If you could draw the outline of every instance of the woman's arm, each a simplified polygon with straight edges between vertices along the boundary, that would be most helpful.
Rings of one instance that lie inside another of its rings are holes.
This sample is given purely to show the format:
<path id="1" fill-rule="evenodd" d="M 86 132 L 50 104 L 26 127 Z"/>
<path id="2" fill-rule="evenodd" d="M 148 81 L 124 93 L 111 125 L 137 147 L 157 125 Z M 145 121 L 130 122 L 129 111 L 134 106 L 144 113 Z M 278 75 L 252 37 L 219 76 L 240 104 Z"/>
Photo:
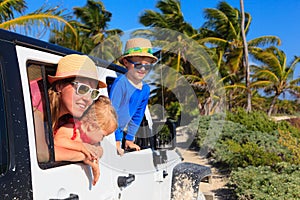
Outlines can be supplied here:
<path id="1" fill-rule="evenodd" d="M 68 152 L 62 152 L 60 149 L 61 148 L 71 150 L 74 152 L 79 152 L 84 154 L 87 158 L 91 160 L 94 153 L 94 152 L 87 151 L 89 150 L 83 144 L 83 142 L 78 139 L 77 138 L 79 138 L 79 135 L 73 140 L 71 139 L 73 135 L 73 125 L 71 124 L 66 124 L 58 129 L 54 136 L 54 143 L 55 147 L 60 147 L 58 152 L 57 151 L 58 154 L 65 153 L 70 153 Z M 70 158 L 72 157 L 71 155 L 67 154 Z M 77 134 L 79 134 L 81 133 L 77 132 Z M 66 156 L 65 156 L 63 157 L 68 157 Z"/>
<path id="2" fill-rule="evenodd" d="M 55 161 L 69 161 L 74 162 L 83 161 L 87 158 L 85 154 L 81 152 L 72 150 L 62 147 L 58 146 L 54 146 L 55 154 Z"/>

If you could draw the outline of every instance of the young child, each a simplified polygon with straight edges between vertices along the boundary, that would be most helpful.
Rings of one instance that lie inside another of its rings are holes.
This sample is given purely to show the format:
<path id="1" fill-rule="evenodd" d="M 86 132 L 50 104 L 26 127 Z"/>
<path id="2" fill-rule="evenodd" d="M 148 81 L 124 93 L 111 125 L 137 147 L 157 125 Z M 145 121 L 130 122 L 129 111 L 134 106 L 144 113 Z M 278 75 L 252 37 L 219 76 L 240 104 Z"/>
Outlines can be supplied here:
<path id="1" fill-rule="evenodd" d="M 71 149 L 75 153 L 79 152 L 84 154 L 86 158 L 83 163 L 90 165 L 92 169 L 94 179 L 93 180 L 93 185 L 95 185 L 98 180 L 100 175 L 100 171 L 99 167 L 98 160 L 102 155 L 103 151 L 99 151 L 99 148 L 103 149 L 99 144 L 100 141 L 102 141 L 103 137 L 108 135 L 112 133 L 117 127 L 117 116 L 115 111 L 111 104 L 109 98 L 104 96 L 100 96 L 98 100 L 90 107 L 80 120 L 80 121 L 71 117 L 68 115 L 64 116 L 60 119 L 60 123 L 57 130 L 54 133 L 54 143 L 55 147 L 59 147 L 64 149 L 68 149 L 67 153 L 61 154 L 63 153 L 56 154 L 56 161 L 73 161 L 74 154 L 69 153 Z M 100 154 L 95 152 L 101 152 Z"/>
<path id="2" fill-rule="evenodd" d="M 134 139 L 144 115 L 146 107 L 147 106 L 150 93 L 150 87 L 143 80 L 152 68 L 154 63 L 158 60 L 152 53 L 152 47 L 151 43 L 148 39 L 140 38 L 134 38 L 127 41 L 124 54 L 119 58 L 119 62 L 125 66 L 128 70 L 126 74 L 120 76 L 116 79 L 111 87 L 110 96 L 112 103 L 118 115 L 118 127 L 115 132 L 116 142 L 118 153 L 122 155 L 125 149 L 134 149 L 139 151 L 140 147 L 134 143 Z M 122 145 L 122 140 L 125 140 L 123 148 Z"/>

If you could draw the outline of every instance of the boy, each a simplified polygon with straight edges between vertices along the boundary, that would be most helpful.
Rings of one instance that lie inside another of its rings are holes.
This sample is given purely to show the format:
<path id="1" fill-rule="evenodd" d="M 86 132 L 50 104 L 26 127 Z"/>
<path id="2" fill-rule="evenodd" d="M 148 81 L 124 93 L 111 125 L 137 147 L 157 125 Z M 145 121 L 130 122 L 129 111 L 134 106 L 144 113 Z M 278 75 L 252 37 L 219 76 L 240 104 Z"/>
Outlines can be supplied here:
<path id="1" fill-rule="evenodd" d="M 134 143 L 134 138 L 137 131 L 143 118 L 150 94 L 150 87 L 143 80 L 158 59 L 153 55 L 151 42 L 147 39 L 141 38 L 134 38 L 127 41 L 124 54 L 119 58 L 119 62 L 127 68 L 127 73 L 117 78 L 112 85 L 110 92 L 110 98 L 118 116 L 118 124 L 119 126 L 115 132 L 116 142 L 118 153 L 122 155 L 124 151 L 123 148 L 128 149 L 134 149 L 139 151 L 140 147 Z M 126 140 L 122 149 L 122 140 Z M 125 128 L 127 129 L 125 134 Z"/>

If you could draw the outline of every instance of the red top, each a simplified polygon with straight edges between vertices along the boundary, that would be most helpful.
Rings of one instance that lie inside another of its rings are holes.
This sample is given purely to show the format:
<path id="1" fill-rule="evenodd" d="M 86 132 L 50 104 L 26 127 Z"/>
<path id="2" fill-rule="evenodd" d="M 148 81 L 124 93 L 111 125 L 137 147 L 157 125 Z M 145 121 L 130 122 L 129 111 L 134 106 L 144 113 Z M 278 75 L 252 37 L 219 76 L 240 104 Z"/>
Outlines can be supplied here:
<path id="1" fill-rule="evenodd" d="M 59 120 L 57 129 L 54 132 L 55 135 L 57 131 L 61 126 L 65 125 L 63 124 L 72 123 L 73 125 L 73 137 L 72 135 L 71 140 L 75 140 L 77 136 L 77 130 L 79 130 L 81 140 L 85 143 L 91 143 L 91 140 L 87 135 L 82 129 L 81 127 L 81 123 L 78 119 L 74 119 L 71 115 L 63 115 Z"/>

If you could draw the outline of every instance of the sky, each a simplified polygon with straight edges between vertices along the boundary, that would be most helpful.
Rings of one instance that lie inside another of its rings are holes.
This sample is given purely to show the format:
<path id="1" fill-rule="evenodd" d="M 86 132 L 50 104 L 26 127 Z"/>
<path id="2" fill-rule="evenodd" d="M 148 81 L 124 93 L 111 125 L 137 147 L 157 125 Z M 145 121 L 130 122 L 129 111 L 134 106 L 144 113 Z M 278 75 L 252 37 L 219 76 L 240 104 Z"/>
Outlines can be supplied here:
<path id="1" fill-rule="evenodd" d="M 300 56 L 300 11 L 300 0 L 288 0 L 284 1 L 280 0 L 244 0 L 244 8 L 252 17 L 252 21 L 249 32 L 247 36 L 247 41 L 257 37 L 269 35 L 278 36 L 281 40 L 282 44 L 278 47 L 286 53 L 288 62 L 290 62 L 294 56 Z M 112 17 L 109 23 L 109 29 L 113 29 L 117 28 L 126 31 L 143 27 L 139 22 L 139 17 L 143 12 L 144 10 L 149 9 L 158 11 L 155 6 L 158 0 L 102 0 L 106 10 L 112 13 Z M 181 0 L 181 6 L 184 17 L 185 20 L 195 28 L 200 28 L 205 20 L 203 17 L 203 10 L 206 8 L 215 8 L 219 2 L 219 0 Z M 32 11 L 40 7 L 45 3 L 50 6 L 60 5 L 61 8 L 65 8 L 72 12 L 72 7 L 81 7 L 86 4 L 86 0 L 49 0 L 45 1 L 27 0 L 28 11 Z M 240 9 L 240 0 L 227 0 L 226 2 L 235 8 Z"/>

